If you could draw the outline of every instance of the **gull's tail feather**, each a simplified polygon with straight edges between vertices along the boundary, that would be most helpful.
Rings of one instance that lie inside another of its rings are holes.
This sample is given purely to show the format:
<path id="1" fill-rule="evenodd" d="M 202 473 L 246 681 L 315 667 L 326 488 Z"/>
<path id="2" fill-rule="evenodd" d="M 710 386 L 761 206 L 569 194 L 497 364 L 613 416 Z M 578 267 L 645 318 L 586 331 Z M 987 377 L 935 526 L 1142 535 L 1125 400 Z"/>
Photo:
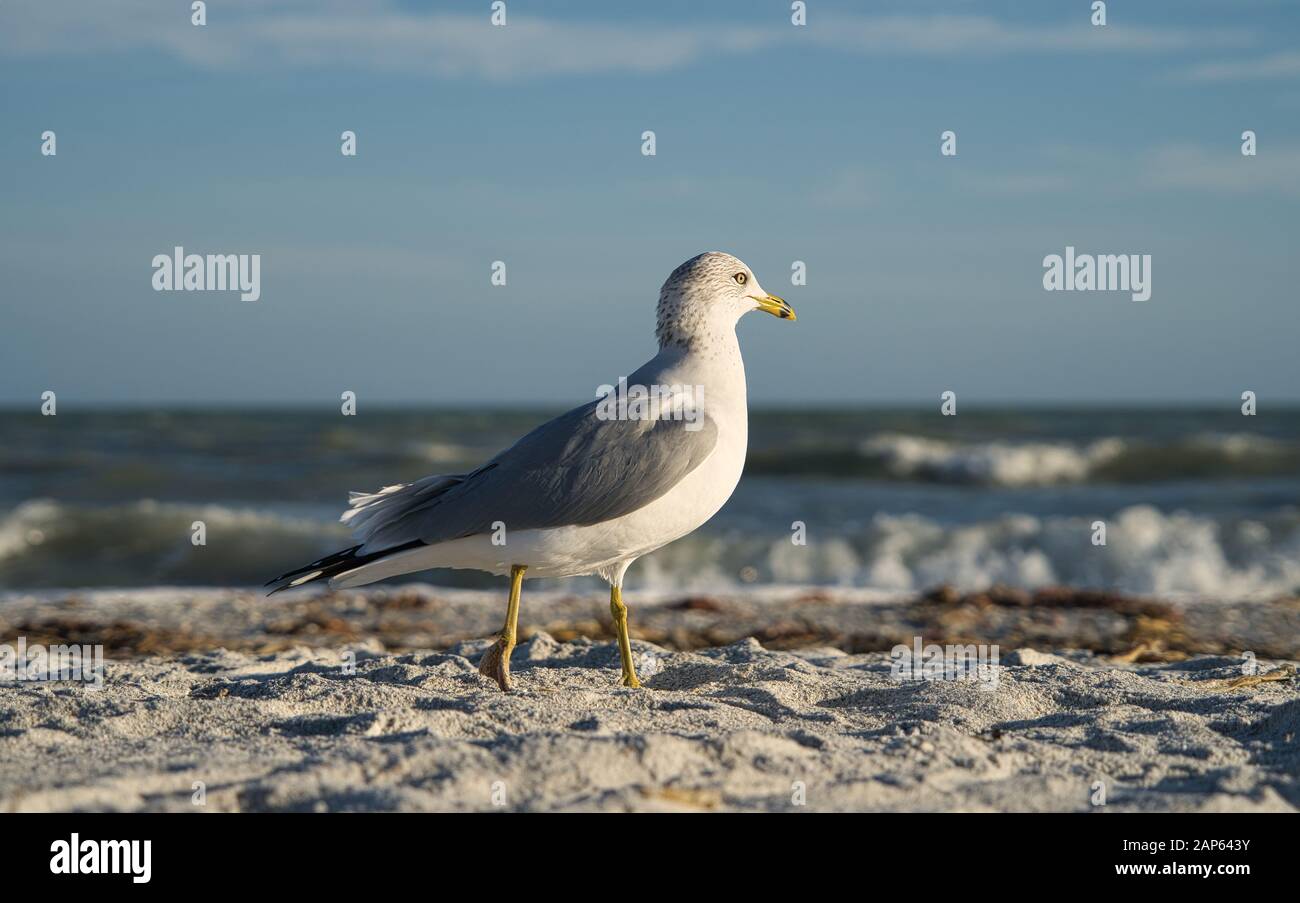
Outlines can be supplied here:
<path id="1" fill-rule="evenodd" d="M 391 485 L 372 493 L 350 492 L 349 507 L 339 519 L 351 528 L 353 536 L 365 547 L 388 544 L 400 539 L 400 523 L 403 518 L 416 513 L 450 489 L 466 480 L 465 474 L 441 474 L 423 478 L 412 483 Z"/>
<path id="2" fill-rule="evenodd" d="M 305 585 L 321 580 L 330 580 L 377 560 L 422 544 L 418 540 L 398 547 L 366 554 L 358 554 L 362 546 L 358 545 L 334 553 L 305 566 L 286 573 L 267 582 L 264 586 L 273 587 L 268 591 L 268 596 L 283 590 Z"/>
<path id="3" fill-rule="evenodd" d="M 349 507 L 339 519 L 350 527 L 358 544 L 277 577 L 266 584 L 272 588 L 268 594 L 322 580 L 331 580 L 335 586 L 350 572 L 377 561 L 425 544 L 417 539 L 402 542 L 402 537 L 390 536 L 403 517 L 416 511 L 465 479 L 465 475 L 435 475 L 407 484 L 390 485 L 371 493 L 352 492 L 349 496 Z M 363 579 L 362 583 L 388 576 L 381 575 Z M 392 544 L 376 551 L 374 545 Z"/>

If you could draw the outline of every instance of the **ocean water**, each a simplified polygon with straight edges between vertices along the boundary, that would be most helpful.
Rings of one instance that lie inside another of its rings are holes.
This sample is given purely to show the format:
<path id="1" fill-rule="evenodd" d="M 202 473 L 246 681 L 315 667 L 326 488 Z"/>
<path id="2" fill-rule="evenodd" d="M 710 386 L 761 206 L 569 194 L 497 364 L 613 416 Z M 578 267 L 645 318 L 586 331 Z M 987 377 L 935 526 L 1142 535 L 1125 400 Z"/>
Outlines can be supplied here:
<path id="1" fill-rule="evenodd" d="M 1054 583 L 1146 593 L 1261 598 L 1300 591 L 1300 409 L 1273 410 L 1248 418 L 1227 404 L 1223 409 L 965 409 L 952 418 L 931 410 L 756 411 L 751 414 L 750 453 L 745 475 L 732 500 L 706 527 L 634 565 L 627 586 L 698 589 L 777 583 L 867 586 L 908 591 L 947 582 L 972 590 L 1000 582 L 1029 588 Z M 0 411 L 0 589 L 170 585 L 253 585 L 347 544 L 347 534 L 336 521 L 349 490 L 367 490 L 437 472 L 459 472 L 474 467 L 555 411 L 370 410 L 351 418 L 335 410 L 104 410 L 43 417 L 32 411 Z M 417 579 L 454 586 L 492 585 L 495 579 L 472 572 L 434 570 Z M 191 544 L 193 522 L 206 523 L 207 545 Z M 1106 522 L 1106 546 L 1092 544 L 1092 523 Z M 793 542 L 796 522 L 803 524 L 807 544 Z"/>

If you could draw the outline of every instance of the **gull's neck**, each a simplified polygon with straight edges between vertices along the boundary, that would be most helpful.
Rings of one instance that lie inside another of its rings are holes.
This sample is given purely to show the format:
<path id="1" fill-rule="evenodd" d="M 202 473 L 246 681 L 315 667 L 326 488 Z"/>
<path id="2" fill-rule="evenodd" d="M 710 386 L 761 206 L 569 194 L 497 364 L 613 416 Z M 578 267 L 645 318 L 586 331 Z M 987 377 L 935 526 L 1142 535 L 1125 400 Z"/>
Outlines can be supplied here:
<path id="1" fill-rule="evenodd" d="M 658 306 L 656 334 L 661 348 L 654 362 L 656 370 L 669 382 L 700 384 L 706 386 L 706 406 L 739 407 L 742 419 L 746 398 L 745 374 L 736 328 L 740 312 L 725 300 L 675 292 L 663 292 Z"/>
<path id="2" fill-rule="evenodd" d="M 735 330 L 739 314 L 732 305 L 693 299 L 689 302 L 677 295 L 661 297 L 657 312 L 656 336 L 661 350 L 676 347 L 690 352 L 701 353 L 733 354 L 739 359 L 739 348 Z"/>
<path id="3" fill-rule="evenodd" d="M 701 385 L 705 387 L 706 408 L 717 411 L 720 407 L 738 409 L 737 414 L 743 421 L 747 395 L 745 371 L 737 337 L 733 327 L 706 335 L 697 335 L 687 342 L 661 344 L 659 352 L 644 368 L 644 375 L 659 383 Z"/>
<path id="4" fill-rule="evenodd" d="M 660 348 L 659 357 L 666 361 L 680 361 L 684 364 L 695 366 L 706 366 L 711 370 L 737 369 L 743 371 L 743 361 L 734 322 L 698 325 L 704 328 L 697 328 L 687 331 L 658 332 Z"/>

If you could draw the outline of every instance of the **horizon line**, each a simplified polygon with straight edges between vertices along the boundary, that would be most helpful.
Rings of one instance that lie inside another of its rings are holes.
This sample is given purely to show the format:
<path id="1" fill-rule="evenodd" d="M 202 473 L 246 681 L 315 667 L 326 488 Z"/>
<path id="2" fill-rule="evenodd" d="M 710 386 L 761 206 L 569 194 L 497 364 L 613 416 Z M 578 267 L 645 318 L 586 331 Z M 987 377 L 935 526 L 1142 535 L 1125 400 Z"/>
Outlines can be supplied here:
<path id="1" fill-rule="evenodd" d="M 1099 410 L 1212 410 L 1220 408 L 1240 410 L 1241 398 L 1162 401 L 1157 399 L 987 400 L 960 402 L 962 408 L 986 411 L 1015 409 L 1054 410 L 1086 409 Z M 115 411 L 135 412 L 234 411 L 334 411 L 339 405 L 335 402 L 277 400 L 263 401 L 128 401 L 102 400 L 86 402 L 64 402 L 59 406 L 75 412 Z M 923 410 L 938 406 L 942 399 L 931 400 L 883 401 L 791 401 L 750 403 L 750 412 L 837 412 L 867 410 Z M 567 410 L 574 406 L 570 403 L 553 404 L 543 401 L 463 402 L 415 401 L 367 401 L 364 407 L 387 411 L 418 410 L 510 412 L 514 411 Z M 41 402 L 38 398 L 24 405 L 0 400 L 0 414 L 40 413 Z M 1269 408 L 1300 409 L 1300 397 L 1268 401 Z"/>

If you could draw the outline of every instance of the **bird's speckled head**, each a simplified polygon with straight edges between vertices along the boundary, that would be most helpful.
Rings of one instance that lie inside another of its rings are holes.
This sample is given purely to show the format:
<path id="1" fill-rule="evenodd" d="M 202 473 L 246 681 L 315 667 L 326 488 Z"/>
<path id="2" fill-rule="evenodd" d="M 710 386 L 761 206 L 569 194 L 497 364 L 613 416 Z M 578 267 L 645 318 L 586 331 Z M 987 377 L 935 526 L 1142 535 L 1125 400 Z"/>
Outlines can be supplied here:
<path id="1" fill-rule="evenodd" d="M 753 310 L 762 310 L 784 319 L 795 320 L 795 313 L 785 301 L 764 291 L 749 267 L 737 258 L 724 252 L 710 251 L 699 255 L 676 267 L 661 288 L 658 306 L 656 334 L 661 347 L 676 345 L 687 348 L 709 343 L 709 339 L 720 330 L 732 330 L 740 317 Z"/>

